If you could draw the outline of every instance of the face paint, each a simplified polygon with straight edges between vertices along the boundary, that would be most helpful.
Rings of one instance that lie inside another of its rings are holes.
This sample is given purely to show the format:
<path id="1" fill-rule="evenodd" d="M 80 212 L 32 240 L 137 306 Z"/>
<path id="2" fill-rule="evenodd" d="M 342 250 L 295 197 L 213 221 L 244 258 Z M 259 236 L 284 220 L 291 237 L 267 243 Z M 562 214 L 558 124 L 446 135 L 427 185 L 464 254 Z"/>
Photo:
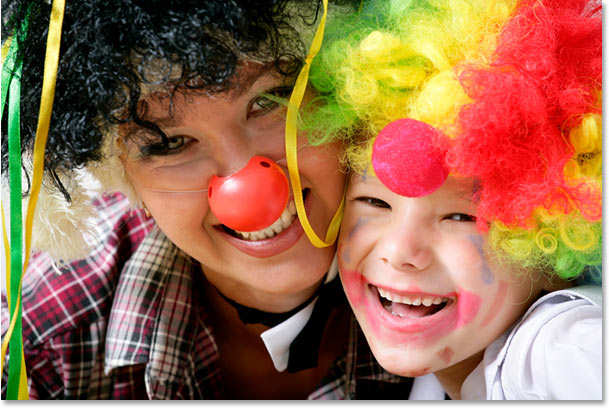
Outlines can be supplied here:
<path id="1" fill-rule="evenodd" d="M 346 241 L 347 242 L 349 242 L 354 236 L 358 229 L 359 229 L 364 226 L 367 222 L 367 220 L 363 219 L 361 217 L 357 219 L 356 223 L 348 234 Z"/>
<path id="2" fill-rule="evenodd" d="M 387 342 L 401 344 L 407 343 L 413 347 L 424 347 L 437 341 L 450 332 L 467 324 L 472 321 L 478 313 L 481 301 L 480 297 L 472 292 L 462 289 L 452 293 L 426 293 L 411 287 L 407 293 L 400 293 L 404 296 L 417 297 L 439 297 L 451 299 L 442 309 L 430 315 L 411 317 L 402 317 L 394 315 L 383 306 L 379 297 L 376 287 L 369 282 L 359 272 L 341 267 L 341 273 L 345 290 L 353 308 L 362 313 L 366 316 L 366 323 L 376 336 Z M 392 292 L 398 293 L 398 291 L 388 289 Z"/>
<path id="3" fill-rule="evenodd" d="M 437 356 L 441 358 L 444 364 L 449 365 L 449 364 L 451 360 L 454 355 L 454 351 L 449 347 L 446 347 L 440 351 L 436 353 Z"/>
<path id="4" fill-rule="evenodd" d="M 339 249 L 340 259 L 344 262 L 349 263 L 351 259 L 350 255 L 350 251 L 349 247 L 344 248 L 342 244 L 340 246 L 339 244 Z"/>
<path id="5" fill-rule="evenodd" d="M 368 169 L 364 169 L 361 174 L 361 180 L 365 182 L 367 178 Z"/>
<path id="6" fill-rule="evenodd" d="M 493 284 L 495 280 L 494 275 L 491 270 L 486 260 L 486 256 L 483 247 L 483 240 L 481 236 L 470 236 L 469 238 L 476 248 L 480 256 L 482 262 L 481 267 L 481 278 L 484 283 L 488 285 Z"/>
<path id="7" fill-rule="evenodd" d="M 503 281 L 499 281 L 498 287 L 492 303 L 486 316 L 481 324 L 481 328 L 485 326 L 496 316 L 504 302 L 507 294 L 508 286 L 506 282 L 502 280 Z"/>

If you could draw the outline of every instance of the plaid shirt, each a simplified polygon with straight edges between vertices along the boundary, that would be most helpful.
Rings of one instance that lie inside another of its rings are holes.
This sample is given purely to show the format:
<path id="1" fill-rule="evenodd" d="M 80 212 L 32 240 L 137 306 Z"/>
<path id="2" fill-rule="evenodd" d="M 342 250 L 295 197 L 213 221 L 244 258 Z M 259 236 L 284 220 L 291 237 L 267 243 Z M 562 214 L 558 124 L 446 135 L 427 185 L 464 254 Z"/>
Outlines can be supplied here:
<path id="1" fill-rule="evenodd" d="M 39 253 L 32 257 L 23 284 L 23 328 L 24 348 L 31 399 L 224 399 L 219 362 L 219 354 L 207 313 L 193 289 L 197 285 L 190 258 L 182 252 L 148 219 L 139 212 L 130 210 L 127 200 L 119 194 L 105 196 L 97 201 L 100 223 L 99 237 L 102 242 L 88 258 L 60 266 L 61 274 L 46 253 Z M 309 399 L 406 399 L 410 391 L 411 380 L 390 375 L 376 363 L 354 318 L 352 318 L 350 336 L 346 353 L 337 360 Z M 2 301 L 2 337 L 8 328 L 8 309 L 4 295 Z M 7 361 L 3 375 L 2 394 L 5 398 L 8 367 Z"/>

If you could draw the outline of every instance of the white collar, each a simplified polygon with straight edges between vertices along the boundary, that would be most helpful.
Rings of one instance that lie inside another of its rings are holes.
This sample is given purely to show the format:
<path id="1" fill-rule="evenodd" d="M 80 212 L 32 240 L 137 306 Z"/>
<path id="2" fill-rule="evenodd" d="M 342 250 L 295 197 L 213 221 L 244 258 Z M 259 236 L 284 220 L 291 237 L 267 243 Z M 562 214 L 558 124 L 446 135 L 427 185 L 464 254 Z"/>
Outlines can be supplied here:
<path id="1" fill-rule="evenodd" d="M 279 372 L 283 372 L 288 367 L 289 353 L 291 344 L 307 323 L 312 313 L 314 306 L 318 300 L 317 296 L 310 304 L 280 324 L 273 327 L 265 331 L 260 334 L 274 365 L 275 369 Z M 330 282 L 337 277 L 338 267 L 336 254 L 325 279 L 324 284 Z"/>

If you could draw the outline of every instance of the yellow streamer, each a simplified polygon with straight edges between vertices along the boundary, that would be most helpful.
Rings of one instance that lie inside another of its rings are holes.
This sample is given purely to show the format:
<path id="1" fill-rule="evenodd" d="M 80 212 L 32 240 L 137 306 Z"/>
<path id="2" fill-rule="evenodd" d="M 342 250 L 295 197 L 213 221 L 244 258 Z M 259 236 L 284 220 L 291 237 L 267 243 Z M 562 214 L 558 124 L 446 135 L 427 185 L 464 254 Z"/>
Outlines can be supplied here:
<path id="1" fill-rule="evenodd" d="M 5 221 L 3 204 L 0 202 L 0 207 L 2 214 L 1 213 L 3 238 L 5 257 L 6 284 L 6 288 L 10 288 L 10 257 L 11 259 L 10 252 L 10 246 L 8 236 L 6 229 L 6 225 Z M 11 303 L 11 291 L 7 289 L 6 293 L 7 299 L 9 306 Z M 2 372 L 0 368 L 0 376 Z"/>
<path id="2" fill-rule="evenodd" d="M 2 46 L 1 51 L 1 57 L 2 65 L 4 65 L 4 62 L 9 50 L 12 39 L 12 37 L 11 35 Z"/>
<path id="3" fill-rule="evenodd" d="M 33 156 L 33 169 L 31 194 L 28 204 L 25 227 L 25 258 L 20 283 L 21 287 L 30 256 L 32 230 L 34 213 L 41 185 L 44 167 L 44 156 L 53 104 L 60 48 L 61 32 L 65 7 L 65 0 L 53 0 L 48 33 L 41 101 L 36 133 Z M 28 399 L 27 378 L 23 357 L 19 391 L 19 399 Z M 4 362 L 6 349 L 16 321 L 14 318 L 2 346 L 2 362 Z M 20 297 L 17 301 L 17 306 L 21 301 Z"/>
<path id="4" fill-rule="evenodd" d="M 4 244 L 6 268 L 6 288 L 10 287 L 10 261 L 11 257 L 10 252 L 10 245 L 6 229 L 6 224 L 4 214 L 4 209 L 2 203 L 0 203 L 0 207 L 2 222 L 3 240 Z M 13 331 L 17 321 L 17 314 L 15 313 L 12 318 L 4 341 L 1 348 L 0 371 L 0 380 L 2 376 L 6 352 Z M 22 400 L 29 399 L 29 396 L 27 390 L 27 375 L 25 374 L 20 376 L 19 388 L 18 393 L 18 398 Z M 21 353 L 21 372 L 26 373 L 24 350 L 22 348 Z M 11 291 L 7 291 L 6 295 L 9 306 L 11 303 Z M 20 298 L 18 298 L 15 310 L 18 310 L 20 306 Z"/>
<path id="5" fill-rule="evenodd" d="M 323 0 L 324 11 L 319 25 L 317 29 L 304 65 L 297 78 L 289 103 L 286 117 L 285 140 L 286 155 L 288 170 L 293 190 L 297 213 L 302 226 L 309 239 L 314 246 L 321 248 L 333 245 L 337 237 L 342 217 L 345 199 L 344 191 L 340 205 L 331 221 L 324 242 L 319 238 L 311 227 L 304 208 L 303 198 L 297 161 L 297 114 L 301 104 L 307 85 L 310 67 L 312 60 L 319 51 L 321 47 L 327 14 L 328 3 L 327 0 Z"/>

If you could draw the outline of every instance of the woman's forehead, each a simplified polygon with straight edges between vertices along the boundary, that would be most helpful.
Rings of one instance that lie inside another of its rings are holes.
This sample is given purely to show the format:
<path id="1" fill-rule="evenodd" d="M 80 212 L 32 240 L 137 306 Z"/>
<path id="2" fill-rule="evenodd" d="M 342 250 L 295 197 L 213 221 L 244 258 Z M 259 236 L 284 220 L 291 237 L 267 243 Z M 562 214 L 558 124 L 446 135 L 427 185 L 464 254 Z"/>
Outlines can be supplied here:
<path id="1" fill-rule="evenodd" d="M 269 69 L 261 70 L 250 69 L 237 79 L 240 85 L 223 92 L 211 92 L 206 89 L 196 89 L 180 88 L 174 91 L 170 89 L 158 90 L 145 96 L 138 104 L 138 112 L 144 119 L 152 121 L 158 125 L 167 126 L 174 126 L 180 121 L 182 116 L 191 109 L 197 109 L 197 105 L 203 103 L 222 103 L 237 104 L 244 102 L 266 91 L 271 87 L 280 83 L 284 80 L 277 72 Z"/>

